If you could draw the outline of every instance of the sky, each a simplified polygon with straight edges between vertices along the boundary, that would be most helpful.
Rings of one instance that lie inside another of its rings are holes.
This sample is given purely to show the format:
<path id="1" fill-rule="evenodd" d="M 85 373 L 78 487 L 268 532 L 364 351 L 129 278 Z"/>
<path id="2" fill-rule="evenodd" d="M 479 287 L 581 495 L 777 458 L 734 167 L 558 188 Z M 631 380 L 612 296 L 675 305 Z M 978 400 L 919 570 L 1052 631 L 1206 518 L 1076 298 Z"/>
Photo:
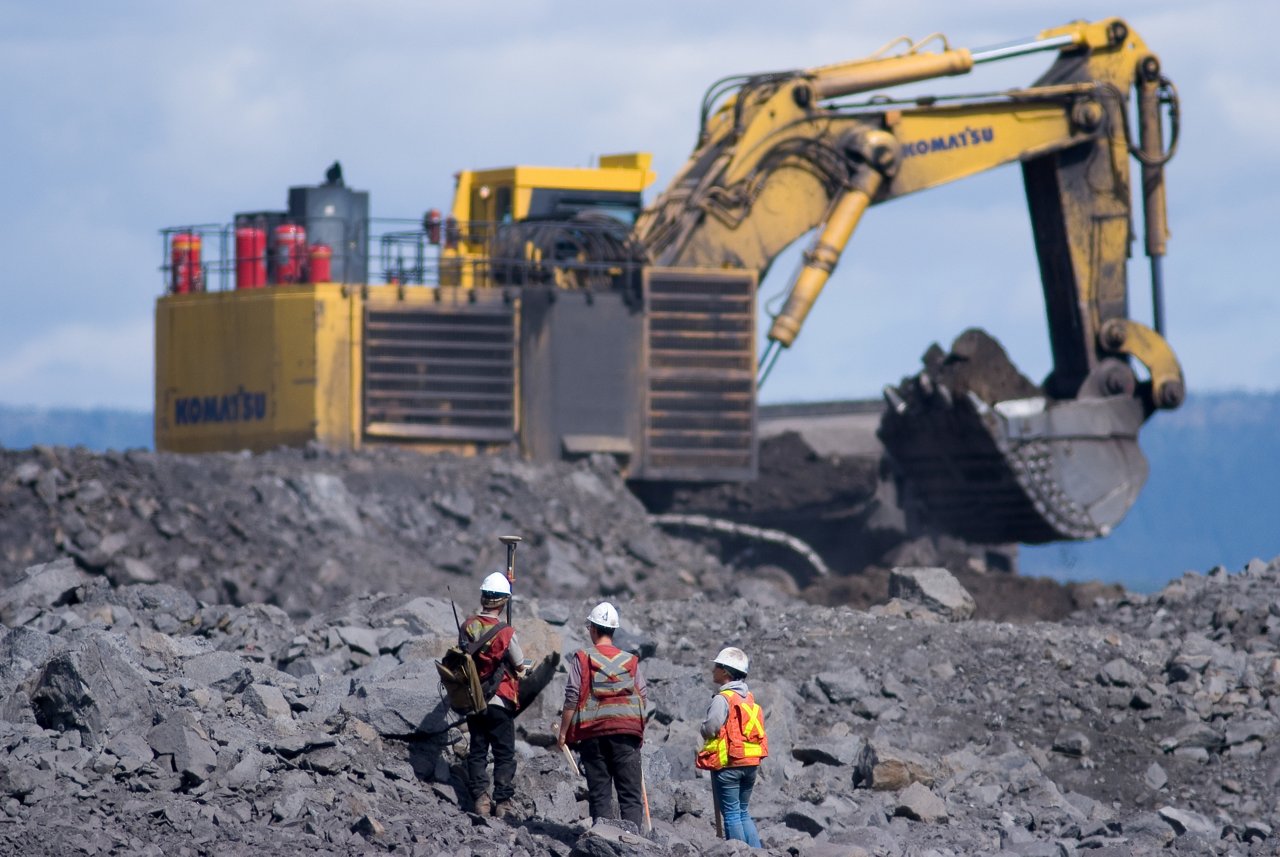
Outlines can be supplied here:
<path id="1" fill-rule="evenodd" d="M 373 216 L 417 218 L 428 208 L 448 209 L 455 171 L 513 164 L 589 166 L 600 153 L 652 151 L 660 189 L 682 164 L 694 142 L 700 99 L 711 82 L 731 74 L 814 66 L 867 55 L 897 36 L 944 32 L 953 46 L 978 48 L 1025 37 L 1072 20 L 1122 15 L 1149 44 L 1182 94 L 1183 126 L 1179 149 L 1166 174 L 1172 236 L 1165 265 L 1167 333 L 1193 391 L 1280 389 L 1280 300 L 1270 223 L 1279 174 L 1280 62 L 1271 42 L 1280 22 L 1280 5 L 1249 0 L 1132 0 L 1128 2 L 922 1 L 901 3 L 722 0 L 644 5 L 542 0 L 460 3 L 401 0 L 222 0 L 218 3 L 0 1 L 0 269 L 7 305 L 0 317 L 0 404 L 150 409 L 153 399 L 153 302 L 162 290 L 160 228 L 181 223 L 229 222 L 236 211 L 284 208 L 288 186 L 319 183 L 332 160 L 341 159 L 348 185 L 370 192 Z M 1037 268 L 1018 169 L 1008 167 L 878 207 L 867 215 L 796 345 L 783 355 L 762 393 L 764 402 L 866 397 L 916 370 L 930 342 L 947 344 L 967 326 L 982 326 L 1000 338 L 1023 373 L 1038 381 L 1050 367 Z M 982 91 L 1030 84 L 1051 61 L 1043 55 L 980 68 L 968 77 L 903 87 L 901 93 Z M 1141 256 L 1130 266 L 1132 315 L 1150 321 L 1147 265 Z M 780 259 L 762 287 L 768 296 L 781 292 L 796 265 L 793 251 Z"/>

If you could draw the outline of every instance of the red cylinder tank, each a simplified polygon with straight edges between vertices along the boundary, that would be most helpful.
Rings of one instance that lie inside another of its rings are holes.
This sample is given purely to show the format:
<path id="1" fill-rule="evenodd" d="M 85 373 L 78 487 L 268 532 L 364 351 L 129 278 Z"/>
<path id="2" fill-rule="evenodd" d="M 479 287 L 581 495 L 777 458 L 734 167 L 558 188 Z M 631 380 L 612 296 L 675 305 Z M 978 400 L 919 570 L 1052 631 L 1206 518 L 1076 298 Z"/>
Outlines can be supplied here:
<path id="1" fill-rule="evenodd" d="M 312 244 L 309 249 L 309 282 L 315 283 L 331 281 L 331 262 L 332 252 L 330 246 L 323 244 Z"/>
<path id="2" fill-rule="evenodd" d="M 236 289 L 262 288 L 267 283 L 266 233 L 264 229 L 253 227 L 240 227 L 235 230 L 236 266 Z"/>
<path id="3" fill-rule="evenodd" d="M 202 249 L 200 235 L 193 233 L 181 232 L 173 235 L 171 242 L 171 292 L 178 294 L 204 291 L 202 263 Z"/>
<path id="4" fill-rule="evenodd" d="M 302 282 L 306 260 L 306 233 L 304 227 L 294 224 L 281 224 L 275 227 L 275 282 L 279 284 L 289 284 Z"/>

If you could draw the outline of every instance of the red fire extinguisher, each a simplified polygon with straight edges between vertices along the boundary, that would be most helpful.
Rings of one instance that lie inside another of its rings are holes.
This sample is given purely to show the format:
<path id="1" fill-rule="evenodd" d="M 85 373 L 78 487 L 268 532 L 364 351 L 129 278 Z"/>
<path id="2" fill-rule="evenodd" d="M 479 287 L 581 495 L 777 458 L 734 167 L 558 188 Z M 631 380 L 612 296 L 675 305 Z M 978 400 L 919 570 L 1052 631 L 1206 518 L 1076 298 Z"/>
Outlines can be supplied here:
<path id="1" fill-rule="evenodd" d="M 182 232 L 174 234 L 171 243 L 171 291 L 176 294 L 184 294 L 204 291 L 201 238 L 197 233 Z"/>
<path id="2" fill-rule="evenodd" d="M 236 246 L 236 289 L 262 288 L 267 283 L 266 234 L 264 229 L 253 227 L 240 227 L 235 230 Z"/>
<path id="3" fill-rule="evenodd" d="M 309 249 L 309 282 L 314 283 L 331 282 L 331 262 L 332 252 L 330 246 L 323 244 L 312 244 Z"/>
<path id="4" fill-rule="evenodd" d="M 275 227 L 275 282 L 279 284 L 290 284 L 302 282 L 306 257 L 306 233 L 302 226 L 294 224 L 281 224 Z"/>

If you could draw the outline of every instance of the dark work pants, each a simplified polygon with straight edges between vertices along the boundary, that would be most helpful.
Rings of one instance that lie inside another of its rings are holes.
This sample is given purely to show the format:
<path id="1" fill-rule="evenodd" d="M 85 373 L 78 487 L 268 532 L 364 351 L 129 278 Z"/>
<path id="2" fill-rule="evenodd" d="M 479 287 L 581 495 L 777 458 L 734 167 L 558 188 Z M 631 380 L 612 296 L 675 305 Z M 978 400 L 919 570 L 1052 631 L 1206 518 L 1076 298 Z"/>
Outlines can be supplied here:
<path id="1" fill-rule="evenodd" d="M 470 738 L 470 746 L 466 764 L 467 779 L 471 797 L 475 799 L 488 790 L 488 753 L 492 747 L 494 763 L 494 787 L 492 796 L 495 803 L 511 799 L 514 793 L 514 779 L 516 771 L 515 740 L 515 730 L 512 712 L 501 705 L 490 704 L 482 714 L 468 716 L 467 721 Z"/>
<path id="2" fill-rule="evenodd" d="M 638 737 L 627 735 L 612 735 L 583 741 L 575 746 L 580 753 L 587 782 L 590 813 L 593 819 L 611 817 L 612 790 L 616 789 L 618 805 L 621 817 L 636 824 L 643 831 L 643 803 L 641 773 L 641 742 Z"/>

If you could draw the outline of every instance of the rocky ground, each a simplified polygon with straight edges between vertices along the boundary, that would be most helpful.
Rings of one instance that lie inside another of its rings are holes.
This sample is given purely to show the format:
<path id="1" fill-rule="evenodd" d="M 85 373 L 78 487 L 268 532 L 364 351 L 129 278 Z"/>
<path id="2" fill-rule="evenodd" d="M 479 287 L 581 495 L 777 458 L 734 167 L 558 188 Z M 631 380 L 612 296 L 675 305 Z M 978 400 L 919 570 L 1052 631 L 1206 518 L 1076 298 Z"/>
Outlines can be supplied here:
<path id="1" fill-rule="evenodd" d="M 138 450 L 97 454 L 81 449 L 0 450 L 0 585 L 9 584 L 29 564 L 65 555 L 117 585 L 165 581 L 209 603 L 272 603 L 298 619 L 334 606 L 349 596 L 381 591 L 446 593 L 452 588 L 470 595 L 477 570 L 505 567 L 506 552 L 497 535 L 522 534 L 518 573 L 527 591 L 548 595 L 685 596 L 696 592 L 725 592 L 734 576 L 711 555 L 657 533 L 606 457 L 594 467 L 547 469 L 506 457 L 466 459 L 445 455 L 429 457 L 390 448 L 355 455 L 314 449 L 276 451 L 265 455 L 227 454 L 180 456 Z"/>
<path id="2" fill-rule="evenodd" d="M 318 451 L 192 458 L 47 449 L 0 453 L 0 854 L 252 854 L 287 850 L 329 854 L 633 855 L 746 853 L 746 846 L 714 839 L 709 782 L 692 767 L 698 724 L 712 693 L 707 659 L 724 644 L 742 645 L 753 657 L 751 684 L 765 708 L 771 747 L 752 805 L 768 853 L 779 855 L 964 855 L 1273 854 L 1280 817 L 1280 561 L 1183 577 L 1152 597 L 1112 592 L 1060 622 L 995 623 L 944 570 L 886 572 L 883 602 L 867 610 L 807 603 L 777 569 L 751 573 L 654 527 L 606 463 L 539 468 L 506 459 L 424 459 L 392 451 L 339 457 Z M 457 780 L 467 738 L 441 702 L 432 662 L 454 636 L 449 590 L 469 609 L 479 577 L 503 564 L 502 533 L 525 535 L 517 560 L 515 619 L 546 688 L 519 718 L 518 818 L 498 821 L 469 814 Z M 553 745 L 552 724 L 563 686 L 559 657 L 582 644 L 582 618 L 606 594 L 624 616 L 620 642 L 640 652 L 651 693 L 644 768 L 654 831 L 647 839 L 616 825 L 586 826 L 585 789 Z"/>

